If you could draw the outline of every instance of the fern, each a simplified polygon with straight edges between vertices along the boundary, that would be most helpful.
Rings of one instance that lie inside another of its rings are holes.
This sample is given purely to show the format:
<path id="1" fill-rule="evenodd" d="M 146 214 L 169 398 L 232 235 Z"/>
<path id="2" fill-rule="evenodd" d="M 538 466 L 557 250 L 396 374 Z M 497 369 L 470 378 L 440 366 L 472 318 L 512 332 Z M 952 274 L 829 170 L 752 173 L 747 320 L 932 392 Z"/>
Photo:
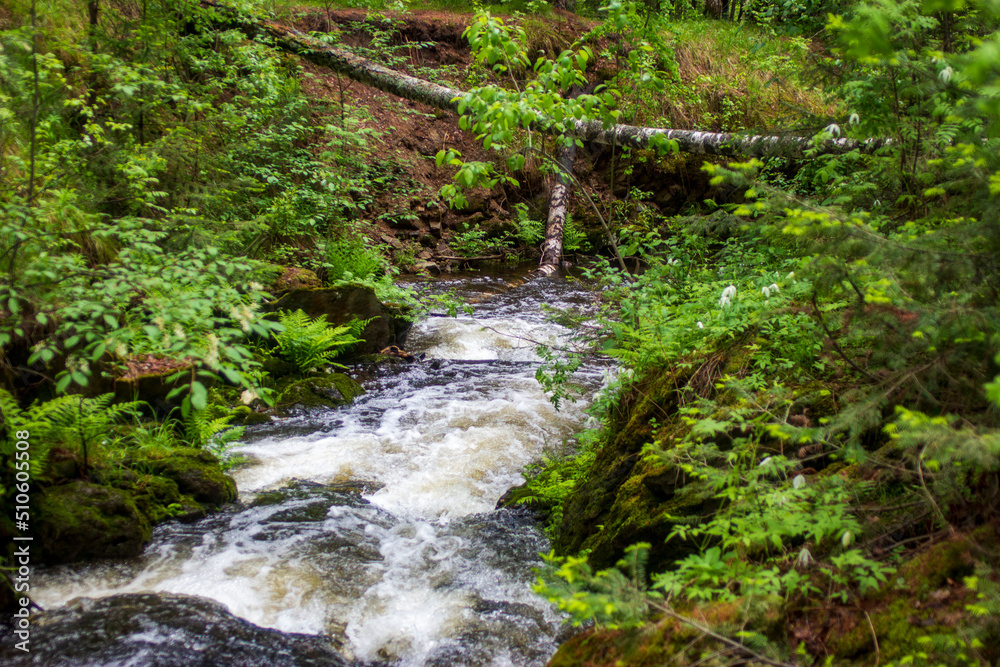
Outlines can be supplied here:
<path id="1" fill-rule="evenodd" d="M 218 417 L 216 412 L 210 409 L 198 411 L 191 411 L 184 420 L 185 440 L 190 446 L 208 450 L 220 456 L 229 448 L 235 445 L 245 432 L 245 427 L 230 427 L 229 423 L 233 417 L 230 413 Z"/>
<path id="2" fill-rule="evenodd" d="M 46 467 L 49 449 L 56 444 L 79 447 L 83 459 L 82 464 L 83 474 L 86 475 L 91 447 L 94 443 L 107 440 L 109 433 L 113 433 L 115 425 L 125 417 L 136 418 L 143 403 L 139 401 L 113 404 L 114 395 L 109 393 L 93 398 L 86 398 L 76 395 L 61 396 L 47 402 L 35 403 L 25 410 L 20 409 L 15 399 L 7 391 L 0 390 L 0 407 L 8 434 L 2 445 L 2 453 L 9 455 L 13 450 L 12 433 L 25 430 L 30 432 L 32 475 L 42 475 Z"/>
<path id="3" fill-rule="evenodd" d="M 325 315 L 312 319 L 301 310 L 281 315 L 280 322 L 284 329 L 281 333 L 276 334 L 275 338 L 281 355 L 297 365 L 302 373 L 306 373 L 320 366 L 333 365 L 343 368 L 340 364 L 331 362 L 350 346 L 361 341 L 358 335 L 371 320 L 354 320 L 348 324 L 332 327 L 327 324 Z"/>

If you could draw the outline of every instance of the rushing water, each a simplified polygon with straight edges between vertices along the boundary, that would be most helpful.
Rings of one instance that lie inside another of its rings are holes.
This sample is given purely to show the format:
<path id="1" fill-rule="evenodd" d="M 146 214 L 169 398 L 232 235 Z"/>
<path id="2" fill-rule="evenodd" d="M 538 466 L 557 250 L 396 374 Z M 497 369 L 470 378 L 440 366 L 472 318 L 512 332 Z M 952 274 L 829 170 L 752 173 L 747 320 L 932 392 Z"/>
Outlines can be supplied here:
<path id="1" fill-rule="evenodd" d="M 521 470 L 579 430 L 584 418 L 579 402 L 555 411 L 535 379 L 535 341 L 560 342 L 567 332 L 544 319 L 542 304 L 585 308 L 588 292 L 563 281 L 539 280 L 509 291 L 498 277 L 438 282 L 433 289 L 457 288 L 462 295 L 479 297 L 474 317 L 431 317 L 413 327 L 407 349 L 427 356 L 421 361 L 382 369 L 365 383 L 368 392 L 349 406 L 307 414 L 257 429 L 239 450 L 248 461 L 234 472 L 242 503 L 193 525 L 161 525 L 142 557 L 127 561 L 53 568 L 36 575 L 39 603 L 52 610 L 78 597 L 99 598 L 126 593 L 164 593 L 199 596 L 224 604 L 233 615 L 267 629 L 323 636 L 348 660 L 413 665 L 543 665 L 557 645 L 562 619 L 529 589 L 540 553 L 549 549 L 537 526 L 525 512 L 493 509 L 504 490 L 522 481 Z M 592 390 L 601 382 L 596 370 L 584 380 Z"/>

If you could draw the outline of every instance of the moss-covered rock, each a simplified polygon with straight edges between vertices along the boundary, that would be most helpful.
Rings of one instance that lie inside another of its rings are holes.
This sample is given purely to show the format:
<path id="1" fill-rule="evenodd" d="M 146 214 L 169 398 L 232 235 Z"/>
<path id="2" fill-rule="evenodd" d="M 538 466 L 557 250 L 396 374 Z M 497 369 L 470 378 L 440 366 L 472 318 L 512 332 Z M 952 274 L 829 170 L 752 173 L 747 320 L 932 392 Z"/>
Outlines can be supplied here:
<path id="1" fill-rule="evenodd" d="M 922 643 L 928 636 L 951 636 L 965 624 L 980 622 L 967 608 L 976 602 L 976 591 L 966 588 L 963 578 L 973 574 L 975 565 L 984 553 L 996 554 L 999 537 L 995 526 L 987 525 L 974 532 L 971 537 L 956 536 L 922 550 L 904 563 L 894 577 L 896 585 L 887 585 L 865 601 L 866 613 L 841 614 L 837 621 L 836 632 L 831 633 L 829 649 L 834 656 L 853 665 L 871 666 L 893 660 L 899 660 L 918 651 L 929 651 L 929 644 Z M 980 654 L 993 659 L 1000 657 L 1000 637 L 983 639 Z"/>
<path id="2" fill-rule="evenodd" d="M 284 385 L 279 387 L 279 396 L 276 407 L 280 409 L 325 407 L 334 407 L 349 402 L 358 396 L 364 393 L 364 389 L 356 382 L 346 375 L 339 373 L 320 374 L 303 379 L 289 378 Z"/>
<path id="3" fill-rule="evenodd" d="M 191 522 L 204 517 L 206 513 L 203 507 L 190 496 L 181 494 L 179 487 L 176 481 L 167 478 L 150 475 L 146 475 L 136 482 L 133 489 L 135 502 L 138 509 L 154 524 L 171 519 L 175 519 L 185 522 Z"/>
<path id="4" fill-rule="evenodd" d="M 38 495 L 35 519 L 39 549 L 38 553 L 42 562 L 53 564 L 96 558 L 121 558 L 137 556 L 151 536 L 151 523 L 138 508 L 132 496 L 124 491 L 79 480 L 68 484 L 49 487 Z"/>
<path id="5" fill-rule="evenodd" d="M 258 412 L 246 405 L 240 405 L 232 408 L 230 414 L 232 418 L 230 423 L 235 426 L 241 425 L 248 426 L 271 422 L 271 415 L 266 412 Z"/>
<path id="6" fill-rule="evenodd" d="M 676 409 L 678 383 L 670 372 L 652 373 L 623 397 L 621 409 L 608 429 L 606 439 L 589 469 L 564 505 L 562 522 L 555 540 L 557 551 L 563 554 L 575 554 L 584 549 L 590 550 L 589 560 L 593 566 L 600 568 L 613 566 L 621 557 L 626 547 L 637 542 L 650 542 L 650 568 L 655 569 L 693 551 L 693 546 L 677 540 L 666 543 L 665 539 L 679 518 L 694 520 L 716 507 L 710 490 L 691 487 L 678 494 L 678 490 L 687 486 L 687 478 L 675 471 L 642 458 L 643 445 L 664 438 L 664 428 L 656 422 Z"/>
<path id="7" fill-rule="evenodd" d="M 181 494 L 190 495 L 195 502 L 214 506 L 233 501 L 237 498 L 236 484 L 232 477 L 223 472 L 217 457 L 209 452 L 192 448 L 176 448 L 169 451 L 155 453 L 141 460 L 132 463 L 134 467 L 175 482 Z"/>
<path id="8" fill-rule="evenodd" d="M 322 282 L 319 278 L 316 273 L 308 269 L 297 267 L 282 267 L 281 274 L 277 277 L 271 290 L 272 292 L 279 293 L 295 289 L 310 289 L 322 287 Z"/>

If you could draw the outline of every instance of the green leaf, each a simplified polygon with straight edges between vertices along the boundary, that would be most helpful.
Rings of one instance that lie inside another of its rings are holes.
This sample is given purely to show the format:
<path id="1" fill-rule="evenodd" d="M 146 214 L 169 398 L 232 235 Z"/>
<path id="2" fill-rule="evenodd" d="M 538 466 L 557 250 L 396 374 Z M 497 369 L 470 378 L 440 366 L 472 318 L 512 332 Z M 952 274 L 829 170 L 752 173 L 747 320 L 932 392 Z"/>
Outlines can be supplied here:
<path id="1" fill-rule="evenodd" d="M 190 399 L 191 405 L 195 410 L 200 411 L 205 409 L 207 405 L 208 392 L 205 386 L 200 381 L 196 381 L 191 384 L 191 390 Z"/>

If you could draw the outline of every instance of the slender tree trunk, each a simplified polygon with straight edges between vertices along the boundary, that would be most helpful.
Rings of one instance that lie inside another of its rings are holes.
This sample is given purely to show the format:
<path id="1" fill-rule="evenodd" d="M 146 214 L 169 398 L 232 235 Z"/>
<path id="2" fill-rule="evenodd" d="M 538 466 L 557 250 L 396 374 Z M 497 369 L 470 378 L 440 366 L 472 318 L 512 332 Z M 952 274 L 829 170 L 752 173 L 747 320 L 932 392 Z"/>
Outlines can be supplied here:
<path id="1" fill-rule="evenodd" d="M 575 142 L 560 147 L 558 157 L 559 169 L 556 175 L 555 182 L 550 193 L 549 208 L 546 229 L 546 235 L 543 243 L 540 263 L 538 271 L 541 275 L 546 276 L 556 272 L 562 264 L 563 240 L 565 225 L 571 190 L 570 191 L 571 176 L 576 150 Z"/>
<path id="2" fill-rule="evenodd" d="M 88 37 L 89 47 L 92 54 L 97 54 L 97 33 L 99 18 L 99 0 L 88 0 L 87 6 L 88 14 Z M 97 98 L 97 77 L 96 72 L 92 69 L 88 76 L 89 82 L 88 106 L 92 107 L 96 104 Z"/>

